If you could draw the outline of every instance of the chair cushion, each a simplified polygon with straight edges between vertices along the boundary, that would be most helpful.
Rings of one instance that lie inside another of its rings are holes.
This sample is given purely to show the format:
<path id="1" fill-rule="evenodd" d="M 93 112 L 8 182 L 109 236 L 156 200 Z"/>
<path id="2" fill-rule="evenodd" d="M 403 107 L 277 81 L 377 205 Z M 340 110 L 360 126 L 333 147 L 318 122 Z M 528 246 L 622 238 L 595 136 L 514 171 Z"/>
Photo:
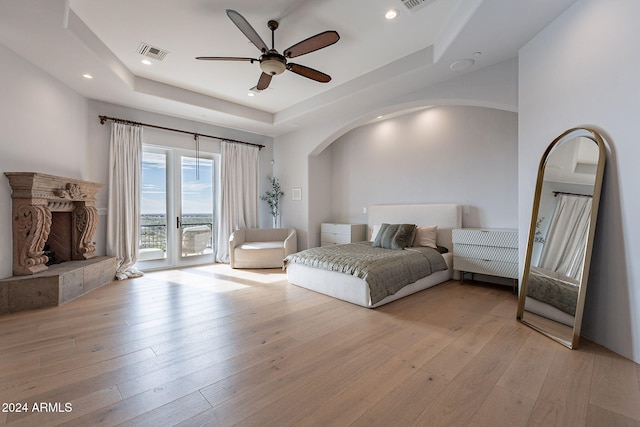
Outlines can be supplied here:
<path id="1" fill-rule="evenodd" d="M 236 247 L 234 254 L 234 268 L 283 268 L 283 260 L 286 256 L 283 242 L 275 242 L 246 242 Z"/>
<path id="2" fill-rule="evenodd" d="M 246 242 L 236 247 L 236 249 L 245 250 L 259 250 L 268 249 L 283 248 L 284 244 L 283 241 L 266 241 L 262 242 Z"/>

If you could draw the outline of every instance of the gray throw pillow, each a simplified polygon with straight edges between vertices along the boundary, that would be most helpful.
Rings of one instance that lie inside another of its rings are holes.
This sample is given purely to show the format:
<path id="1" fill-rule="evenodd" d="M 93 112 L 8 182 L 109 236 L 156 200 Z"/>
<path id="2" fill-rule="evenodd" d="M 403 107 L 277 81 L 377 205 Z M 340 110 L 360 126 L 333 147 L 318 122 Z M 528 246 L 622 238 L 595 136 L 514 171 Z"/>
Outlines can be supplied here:
<path id="1" fill-rule="evenodd" d="M 415 235 L 416 225 L 412 224 L 401 224 L 398 229 L 392 240 L 391 249 L 403 249 L 412 246 Z"/>
<path id="2" fill-rule="evenodd" d="M 412 224 L 388 224 L 384 223 L 381 226 L 372 246 L 389 249 L 397 249 L 395 250 L 403 249 L 412 245 L 415 234 L 416 225 Z"/>
<path id="3" fill-rule="evenodd" d="M 390 224 L 384 223 L 380 225 L 380 229 L 376 237 L 372 246 L 382 248 L 391 249 L 392 241 L 400 225 L 401 224 Z"/>

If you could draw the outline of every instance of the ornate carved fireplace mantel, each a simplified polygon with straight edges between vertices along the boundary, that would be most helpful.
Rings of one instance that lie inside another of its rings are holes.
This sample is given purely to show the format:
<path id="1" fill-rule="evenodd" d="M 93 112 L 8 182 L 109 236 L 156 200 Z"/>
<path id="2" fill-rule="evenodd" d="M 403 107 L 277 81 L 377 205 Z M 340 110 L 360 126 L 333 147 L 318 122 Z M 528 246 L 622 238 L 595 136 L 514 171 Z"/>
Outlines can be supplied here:
<path id="1" fill-rule="evenodd" d="M 98 216 L 95 206 L 95 194 L 104 185 L 96 183 L 31 172 L 9 172 L 5 174 L 9 181 L 12 189 L 13 241 L 13 274 L 17 276 L 35 274 L 47 269 L 48 258 L 44 253 L 45 242 L 49 244 L 63 261 L 91 259 L 95 256 L 95 248 L 92 239 L 97 226 Z"/>

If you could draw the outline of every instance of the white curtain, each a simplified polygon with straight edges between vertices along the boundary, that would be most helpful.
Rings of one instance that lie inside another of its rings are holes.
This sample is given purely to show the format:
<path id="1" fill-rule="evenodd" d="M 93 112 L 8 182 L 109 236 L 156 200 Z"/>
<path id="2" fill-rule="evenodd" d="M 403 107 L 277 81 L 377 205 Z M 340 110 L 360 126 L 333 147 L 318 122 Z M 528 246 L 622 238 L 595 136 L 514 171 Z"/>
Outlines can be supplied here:
<path id="1" fill-rule="evenodd" d="M 130 126 L 119 123 L 112 123 L 111 134 L 109 164 L 108 213 L 107 236 L 107 255 L 115 257 L 117 262 L 116 276 L 118 280 L 141 276 L 141 272 L 133 268 L 137 258 L 139 239 L 141 176 L 142 139 L 143 129 L 137 126 Z"/>
<path id="2" fill-rule="evenodd" d="M 592 202 L 592 197 L 565 195 L 560 195 L 553 215 L 551 219 L 546 239 L 542 251 L 539 266 L 546 269 L 558 272 L 580 281 L 583 268 Z"/>
<path id="3" fill-rule="evenodd" d="M 229 263 L 229 237 L 234 230 L 241 228 L 257 228 L 258 221 L 258 147 L 243 144 L 224 142 L 222 143 L 221 188 L 221 210 L 220 214 L 216 253 L 216 261 L 225 263 Z"/>

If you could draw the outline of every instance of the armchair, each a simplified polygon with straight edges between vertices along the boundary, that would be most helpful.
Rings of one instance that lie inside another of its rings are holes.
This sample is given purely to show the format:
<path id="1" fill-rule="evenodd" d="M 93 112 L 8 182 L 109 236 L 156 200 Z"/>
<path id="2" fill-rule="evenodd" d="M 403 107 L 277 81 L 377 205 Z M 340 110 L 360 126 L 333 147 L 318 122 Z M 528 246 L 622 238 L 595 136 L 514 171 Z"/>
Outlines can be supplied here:
<path id="1" fill-rule="evenodd" d="M 240 229 L 233 232 L 229 240 L 230 267 L 235 268 L 279 268 L 283 266 L 283 261 L 286 256 L 297 251 L 297 237 L 296 230 L 292 228 L 266 228 L 264 229 L 254 228 L 248 229 Z"/>

